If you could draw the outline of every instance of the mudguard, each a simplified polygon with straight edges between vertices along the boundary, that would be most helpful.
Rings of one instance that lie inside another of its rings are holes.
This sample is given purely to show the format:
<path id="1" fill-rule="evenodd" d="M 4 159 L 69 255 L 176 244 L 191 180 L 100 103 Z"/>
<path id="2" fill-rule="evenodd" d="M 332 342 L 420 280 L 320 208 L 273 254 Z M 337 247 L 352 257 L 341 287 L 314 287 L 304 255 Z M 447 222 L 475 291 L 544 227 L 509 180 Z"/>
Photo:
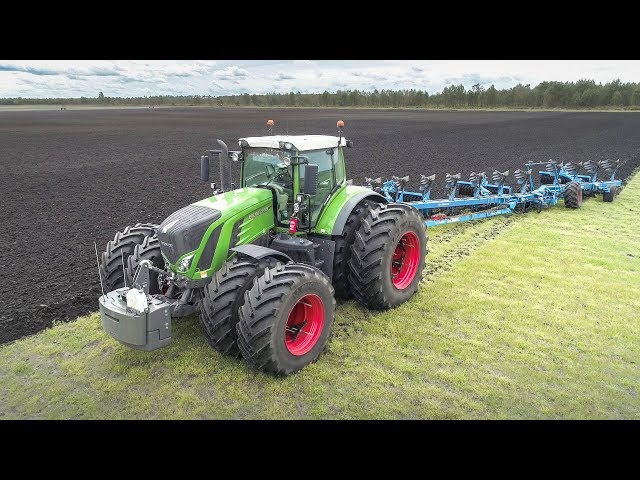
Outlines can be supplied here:
<path id="1" fill-rule="evenodd" d="M 253 244 L 247 244 L 231 248 L 229 250 L 245 255 L 256 260 L 259 260 L 266 257 L 272 257 L 280 260 L 285 263 L 293 261 L 288 255 L 270 248 Z"/>
<path id="2" fill-rule="evenodd" d="M 349 216 L 358 203 L 363 200 L 369 198 L 372 200 L 382 203 L 387 203 L 387 200 L 381 195 L 371 190 L 359 192 L 352 196 L 345 202 L 336 218 L 331 235 L 342 235 L 343 229 Z"/>

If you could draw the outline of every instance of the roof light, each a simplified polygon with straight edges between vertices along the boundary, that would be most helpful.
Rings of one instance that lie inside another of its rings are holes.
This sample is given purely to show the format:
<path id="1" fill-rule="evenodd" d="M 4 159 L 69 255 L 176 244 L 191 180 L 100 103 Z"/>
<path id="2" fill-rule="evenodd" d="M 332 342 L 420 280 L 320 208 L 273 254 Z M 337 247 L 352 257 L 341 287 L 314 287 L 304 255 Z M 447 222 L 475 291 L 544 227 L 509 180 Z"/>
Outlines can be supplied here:
<path id="1" fill-rule="evenodd" d="M 344 121 L 342 120 L 338 120 L 337 123 L 337 127 L 339 128 L 343 128 L 344 126 Z"/>
<path id="2" fill-rule="evenodd" d="M 274 121 L 272 119 L 268 119 L 267 122 L 267 126 L 271 126 L 270 127 L 274 126 Z"/>
<path id="3" fill-rule="evenodd" d="M 292 143 L 290 142 L 288 142 L 280 141 L 279 144 L 280 149 L 287 150 L 293 150 L 294 147 Z"/>

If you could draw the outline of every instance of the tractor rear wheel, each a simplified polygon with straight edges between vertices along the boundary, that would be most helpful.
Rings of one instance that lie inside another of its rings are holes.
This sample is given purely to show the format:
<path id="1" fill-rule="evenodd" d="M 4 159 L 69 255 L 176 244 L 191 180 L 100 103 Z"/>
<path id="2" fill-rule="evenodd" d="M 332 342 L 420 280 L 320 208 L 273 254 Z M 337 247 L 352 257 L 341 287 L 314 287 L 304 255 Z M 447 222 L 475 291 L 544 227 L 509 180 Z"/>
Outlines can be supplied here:
<path id="1" fill-rule="evenodd" d="M 416 292 L 424 270 L 428 239 L 423 217 L 415 208 L 400 203 L 374 206 L 363 220 L 352 248 L 352 255 L 349 265 L 350 271 L 349 278 L 354 296 L 359 303 L 366 307 L 376 309 L 387 309 L 395 307 L 405 302 Z"/>
<path id="2" fill-rule="evenodd" d="M 204 289 L 204 293 L 200 308 L 199 318 L 204 336 L 216 351 L 236 357 L 240 355 L 237 340 L 236 326 L 239 318 L 239 309 L 244 302 L 244 293 L 252 286 L 254 278 L 266 268 L 274 266 L 276 262 L 272 259 L 264 259 L 260 261 L 236 256 L 232 260 L 228 261 L 215 274 L 211 281 Z"/>
<path id="3" fill-rule="evenodd" d="M 613 186 L 614 187 L 610 187 L 609 192 L 603 192 L 603 201 L 606 202 L 613 202 L 615 197 L 617 194 L 617 187 Z"/>
<path id="4" fill-rule="evenodd" d="M 335 298 L 346 299 L 352 297 L 351 288 L 348 279 L 349 268 L 348 265 L 351 255 L 351 246 L 354 241 L 356 232 L 360 227 L 362 219 L 367 215 L 368 211 L 375 203 L 370 200 L 363 200 L 353 209 L 348 218 L 343 229 L 341 236 L 334 237 L 335 247 L 332 284 L 335 290 Z"/>
<path id="5" fill-rule="evenodd" d="M 335 314 L 334 290 L 327 276 L 317 269 L 308 265 L 297 263 L 279 264 L 269 269 L 255 279 L 252 287 L 245 294 L 245 301 L 239 310 L 239 321 L 237 325 L 238 345 L 245 360 L 258 369 L 279 375 L 287 375 L 298 371 L 316 360 L 325 348 L 328 342 Z"/>
<path id="6" fill-rule="evenodd" d="M 127 276 L 127 285 L 131 285 L 137 268 L 143 260 L 149 260 L 157 268 L 164 269 L 165 263 L 161 254 L 159 238 L 155 235 L 145 237 L 142 243 L 135 246 L 133 254 L 128 257 L 126 270 Z M 151 271 L 149 273 L 149 294 L 158 294 L 163 293 L 158 284 L 158 273 Z"/>
<path id="7" fill-rule="evenodd" d="M 572 182 L 567 183 L 564 192 L 564 197 L 565 207 L 570 208 L 576 209 L 581 207 L 583 199 L 583 194 L 581 186 L 578 182 Z"/>
<path id="8" fill-rule="evenodd" d="M 116 233 L 114 239 L 108 242 L 106 248 L 101 257 L 100 270 L 102 279 L 105 283 L 105 291 L 109 292 L 119 288 L 124 287 L 124 268 L 130 255 L 132 255 L 136 246 L 143 243 L 145 237 L 156 235 L 157 224 L 143 224 L 139 223 L 133 226 L 128 226 L 123 230 Z M 129 280 L 127 277 L 127 285 Z"/>

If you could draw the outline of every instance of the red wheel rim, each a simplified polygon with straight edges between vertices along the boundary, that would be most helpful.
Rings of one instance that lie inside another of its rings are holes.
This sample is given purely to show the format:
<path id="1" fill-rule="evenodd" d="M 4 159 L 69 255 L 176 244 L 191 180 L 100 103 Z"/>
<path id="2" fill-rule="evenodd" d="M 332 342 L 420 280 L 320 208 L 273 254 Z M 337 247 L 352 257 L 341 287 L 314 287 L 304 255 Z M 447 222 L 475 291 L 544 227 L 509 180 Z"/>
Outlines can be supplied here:
<path id="1" fill-rule="evenodd" d="M 308 294 L 299 299 L 293 307 L 289 314 L 285 329 L 285 344 L 289 352 L 296 356 L 301 356 L 309 352 L 317 343 L 324 327 L 325 315 L 324 305 L 320 297 L 314 294 Z"/>
<path id="2" fill-rule="evenodd" d="M 391 264 L 391 272 L 393 284 L 396 288 L 401 290 L 407 288 L 412 282 L 417 274 L 421 255 L 419 238 L 415 232 L 407 232 L 401 238 L 395 248 Z"/>

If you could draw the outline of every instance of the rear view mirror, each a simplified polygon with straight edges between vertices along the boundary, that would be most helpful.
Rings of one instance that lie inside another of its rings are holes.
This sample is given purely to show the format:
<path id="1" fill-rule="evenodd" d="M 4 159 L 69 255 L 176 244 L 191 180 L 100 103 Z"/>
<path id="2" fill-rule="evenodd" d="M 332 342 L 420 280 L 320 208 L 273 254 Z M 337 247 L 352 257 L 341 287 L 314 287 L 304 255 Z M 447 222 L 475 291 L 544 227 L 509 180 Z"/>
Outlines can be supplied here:
<path id="1" fill-rule="evenodd" d="M 201 156 L 201 180 L 204 181 L 208 181 L 209 179 L 209 157 L 207 156 Z"/>
<path id="2" fill-rule="evenodd" d="M 313 196 L 317 193 L 318 177 L 318 165 L 314 164 L 308 164 L 305 168 L 304 185 L 303 189 L 304 193 L 308 195 Z"/>

